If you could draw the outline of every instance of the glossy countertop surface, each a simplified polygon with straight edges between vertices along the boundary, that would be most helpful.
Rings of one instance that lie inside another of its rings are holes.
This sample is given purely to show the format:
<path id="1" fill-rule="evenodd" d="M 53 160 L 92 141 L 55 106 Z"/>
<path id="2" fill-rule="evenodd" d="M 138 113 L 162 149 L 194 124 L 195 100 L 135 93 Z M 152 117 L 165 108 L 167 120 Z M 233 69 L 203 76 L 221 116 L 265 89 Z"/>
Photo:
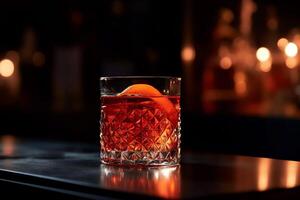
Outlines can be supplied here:
<path id="1" fill-rule="evenodd" d="M 227 195 L 242 194 L 254 192 L 261 193 L 275 189 L 282 189 L 287 191 L 300 185 L 300 163 L 295 161 L 279 160 L 266 158 L 231 155 L 209 154 L 199 153 L 191 151 L 183 151 L 181 165 L 175 167 L 153 168 L 128 168 L 102 165 L 99 161 L 99 155 L 96 145 L 92 145 L 76 143 L 53 142 L 26 140 L 21 140 L 12 136 L 2 136 L 0 139 L 0 173 L 0 178 L 9 178 L 10 174 L 21 174 L 23 178 L 30 177 L 36 177 L 40 180 L 49 180 L 66 184 L 76 185 L 78 187 L 90 188 L 93 193 L 98 194 L 90 197 L 94 199 L 103 192 L 106 192 L 106 196 L 119 192 L 128 195 L 145 195 L 145 197 L 150 197 L 177 199 L 196 198 L 196 199 Z M 120 194 L 118 198 L 123 197 Z"/>

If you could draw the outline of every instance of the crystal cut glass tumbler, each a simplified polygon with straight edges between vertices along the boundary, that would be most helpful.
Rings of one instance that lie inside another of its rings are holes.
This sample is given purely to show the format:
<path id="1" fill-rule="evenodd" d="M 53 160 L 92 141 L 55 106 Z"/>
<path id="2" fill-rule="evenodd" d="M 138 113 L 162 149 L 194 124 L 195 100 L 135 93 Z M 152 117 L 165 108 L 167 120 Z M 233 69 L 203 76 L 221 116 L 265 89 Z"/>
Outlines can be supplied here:
<path id="1" fill-rule="evenodd" d="M 102 163 L 116 165 L 134 165 L 161 166 L 178 165 L 180 158 L 180 122 L 180 89 L 181 79 L 177 77 L 156 77 L 144 76 L 130 77 L 100 77 L 101 102 L 100 137 L 100 155 Z"/>

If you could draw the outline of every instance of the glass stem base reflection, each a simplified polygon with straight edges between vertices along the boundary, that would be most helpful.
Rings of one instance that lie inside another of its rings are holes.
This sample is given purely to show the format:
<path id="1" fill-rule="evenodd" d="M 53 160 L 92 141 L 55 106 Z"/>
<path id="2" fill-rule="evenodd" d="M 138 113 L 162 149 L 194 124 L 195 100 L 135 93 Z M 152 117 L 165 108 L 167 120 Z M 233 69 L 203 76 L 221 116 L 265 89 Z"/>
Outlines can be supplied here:
<path id="1" fill-rule="evenodd" d="M 180 160 L 180 149 L 176 150 L 164 152 L 162 151 L 151 151 L 147 152 L 133 151 L 107 151 L 101 150 L 101 159 L 102 163 L 106 164 L 117 165 L 136 165 L 157 166 L 169 166 L 178 165 Z"/>

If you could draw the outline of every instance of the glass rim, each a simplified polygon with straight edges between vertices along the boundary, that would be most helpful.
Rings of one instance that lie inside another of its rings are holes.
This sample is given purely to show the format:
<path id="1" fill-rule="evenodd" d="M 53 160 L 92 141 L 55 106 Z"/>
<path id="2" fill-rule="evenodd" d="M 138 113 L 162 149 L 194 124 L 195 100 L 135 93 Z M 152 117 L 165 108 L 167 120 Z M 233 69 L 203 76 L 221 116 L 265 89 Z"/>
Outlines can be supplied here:
<path id="1" fill-rule="evenodd" d="M 180 81 L 181 81 L 181 77 L 175 76 L 102 76 L 98 79 L 102 80 L 106 80 L 119 79 L 176 79 Z"/>

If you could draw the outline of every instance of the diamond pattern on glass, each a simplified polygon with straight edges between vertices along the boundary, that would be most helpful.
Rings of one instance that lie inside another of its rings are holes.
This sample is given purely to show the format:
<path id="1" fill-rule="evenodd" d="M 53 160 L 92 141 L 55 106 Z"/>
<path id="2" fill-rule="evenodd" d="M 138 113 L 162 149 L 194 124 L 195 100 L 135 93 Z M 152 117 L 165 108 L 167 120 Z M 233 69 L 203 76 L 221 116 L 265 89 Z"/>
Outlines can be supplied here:
<path id="1" fill-rule="evenodd" d="M 169 119 L 168 114 L 154 102 L 144 98 L 143 101 L 134 103 L 128 102 L 121 102 L 117 104 L 108 104 L 102 106 L 101 131 L 101 159 L 110 163 L 117 162 L 115 163 L 132 164 L 162 164 L 165 162 L 171 162 L 178 163 L 179 156 L 180 130 L 180 122 L 179 109 L 178 112 L 178 124 L 174 125 Z M 179 104 L 179 100 L 175 102 Z"/>

